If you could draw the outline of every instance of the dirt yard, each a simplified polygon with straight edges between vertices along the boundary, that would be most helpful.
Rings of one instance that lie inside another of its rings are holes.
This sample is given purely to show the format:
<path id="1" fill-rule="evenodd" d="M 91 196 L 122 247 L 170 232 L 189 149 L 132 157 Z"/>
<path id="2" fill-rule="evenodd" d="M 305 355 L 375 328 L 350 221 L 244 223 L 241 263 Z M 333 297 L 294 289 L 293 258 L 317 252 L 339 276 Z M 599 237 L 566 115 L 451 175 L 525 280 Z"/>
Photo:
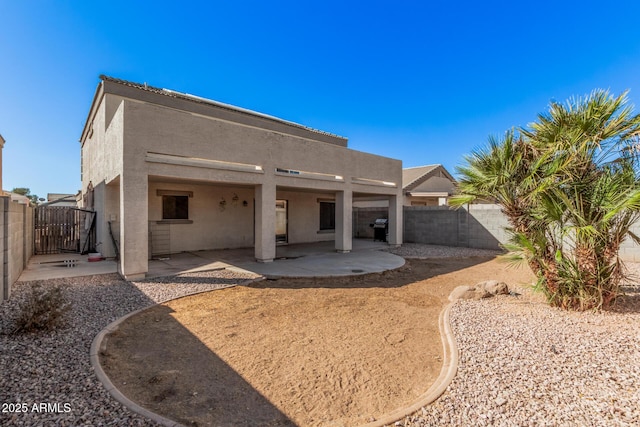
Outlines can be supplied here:
<path id="1" fill-rule="evenodd" d="M 530 283 L 534 279 L 527 268 L 513 269 L 488 257 L 432 260 L 411 260 L 401 269 L 384 273 L 344 278 L 267 280 L 247 286 L 230 288 L 183 298 L 146 310 L 123 323 L 118 331 L 108 337 L 101 361 L 106 373 L 125 395 L 146 408 L 187 425 L 246 426 L 322 425 L 351 426 L 370 422 L 395 409 L 409 405 L 432 385 L 442 366 L 442 346 L 438 328 L 438 317 L 451 291 L 458 285 L 472 285 L 482 280 L 495 279 L 512 284 Z"/>

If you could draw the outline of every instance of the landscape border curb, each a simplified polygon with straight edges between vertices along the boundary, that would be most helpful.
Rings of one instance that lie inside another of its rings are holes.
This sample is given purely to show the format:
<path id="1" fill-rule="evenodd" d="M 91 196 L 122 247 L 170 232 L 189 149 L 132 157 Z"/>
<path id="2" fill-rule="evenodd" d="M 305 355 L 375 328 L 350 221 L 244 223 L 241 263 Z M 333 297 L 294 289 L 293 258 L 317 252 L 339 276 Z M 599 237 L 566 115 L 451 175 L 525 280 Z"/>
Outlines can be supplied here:
<path id="1" fill-rule="evenodd" d="M 120 324 L 129 318 L 158 304 L 136 310 L 114 321 L 108 325 L 97 334 L 92 343 L 90 350 L 90 361 L 96 376 L 113 398 L 130 410 L 163 426 L 168 427 L 184 427 L 182 424 L 164 417 L 141 406 L 126 397 L 111 381 L 102 368 L 99 360 L 99 356 L 103 343 L 104 338 L 109 334 L 117 330 Z"/>
<path id="2" fill-rule="evenodd" d="M 450 311 L 455 302 L 451 297 L 453 291 L 449 297 L 449 302 L 441 312 L 439 318 L 439 329 L 443 346 L 443 365 L 438 377 L 428 390 L 424 393 L 412 404 L 406 407 L 397 409 L 389 413 L 384 415 L 379 419 L 369 423 L 361 425 L 360 427 L 381 427 L 394 424 L 396 422 L 414 413 L 438 399 L 444 392 L 456 375 L 459 361 L 459 353 L 456 341 L 451 328 L 450 317 Z"/>
<path id="3" fill-rule="evenodd" d="M 139 405 L 125 396 L 111 381 L 102 368 L 99 358 L 100 352 L 102 349 L 105 337 L 119 328 L 120 324 L 129 318 L 158 305 L 177 299 L 195 295 L 247 284 L 264 280 L 263 276 L 253 279 L 242 281 L 241 283 L 228 285 L 208 290 L 192 292 L 178 297 L 157 302 L 129 313 L 113 321 L 100 331 L 93 339 L 90 349 L 90 361 L 96 376 L 111 396 L 128 409 L 161 425 L 167 427 L 185 427 L 183 424 L 164 417 Z"/>
<path id="4" fill-rule="evenodd" d="M 443 365 L 438 377 L 428 390 L 419 397 L 417 401 L 408 406 L 395 410 L 370 423 L 364 424 L 359 427 L 382 427 L 392 424 L 432 403 L 442 395 L 457 373 L 459 358 L 459 351 L 451 328 L 450 317 L 450 311 L 455 302 L 451 297 L 455 291 L 450 294 L 449 302 L 440 313 L 438 322 L 443 348 Z M 117 330 L 120 324 L 129 318 L 152 307 L 173 300 L 169 299 L 131 312 L 113 321 L 98 333 L 92 342 L 90 350 L 90 359 L 95 375 L 112 397 L 130 410 L 159 424 L 166 427 L 185 427 L 184 425 L 153 412 L 139 405 L 126 397 L 111 381 L 103 370 L 99 360 L 99 355 L 103 345 L 104 338 L 109 334 Z M 175 298 L 176 299 L 201 293 L 232 287 L 238 285 L 232 285 L 207 291 L 197 292 Z M 249 281 L 249 282 L 265 280 L 264 277 Z"/>

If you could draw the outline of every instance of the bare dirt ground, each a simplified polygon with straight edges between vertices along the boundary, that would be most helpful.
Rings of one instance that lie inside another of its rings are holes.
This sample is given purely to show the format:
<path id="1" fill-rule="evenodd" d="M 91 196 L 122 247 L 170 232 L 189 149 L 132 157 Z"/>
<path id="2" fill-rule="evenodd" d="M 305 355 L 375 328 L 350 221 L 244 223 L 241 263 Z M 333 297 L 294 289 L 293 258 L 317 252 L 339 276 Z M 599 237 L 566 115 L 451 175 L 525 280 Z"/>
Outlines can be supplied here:
<path id="1" fill-rule="evenodd" d="M 477 257 L 408 261 L 404 268 L 379 274 L 340 278 L 269 280 L 183 298 L 153 307 L 125 321 L 118 330 L 107 338 L 101 362 L 110 379 L 130 399 L 155 412 L 187 425 L 245 426 L 318 425 L 351 426 L 372 421 L 393 410 L 411 404 L 433 384 L 442 366 L 442 346 L 438 326 L 438 317 L 454 287 L 492 279 L 504 281 L 511 285 L 530 283 L 533 277 L 527 268 L 512 269 L 494 259 Z"/>

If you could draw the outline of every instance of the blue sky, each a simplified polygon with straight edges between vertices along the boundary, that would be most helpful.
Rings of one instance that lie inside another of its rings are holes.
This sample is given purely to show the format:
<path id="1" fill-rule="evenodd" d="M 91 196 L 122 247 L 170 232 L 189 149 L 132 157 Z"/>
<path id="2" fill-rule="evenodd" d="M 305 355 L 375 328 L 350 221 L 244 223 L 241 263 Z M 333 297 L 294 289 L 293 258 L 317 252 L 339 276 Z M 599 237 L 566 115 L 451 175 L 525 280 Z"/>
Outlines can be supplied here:
<path id="1" fill-rule="evenodd" d="M 279 1 L 88 2 L 72 1 L 0 1 L 0 133 L 5 138 L 3 188 L 28 187 L 41 197 L 50 192 L 75 192 L 80 189 L 80 135 L 100 74 L 189 93 L 247 108 L 348 137 L 350 148 L 403 160 L 404 167 L 441 163 L 452 172 L 465 154 L 513 126 L 527 125 L 553 100 L 562 101 L 573 95 L 583 95 L 598 87 L 617 94 L 629 88 L 631 102 L 640 106 L 640 1 L 622 1 L 614 3 L 579 1 L 494 2 L 371 1 L 357 2 L 325 0 L 321 2 Z"/>

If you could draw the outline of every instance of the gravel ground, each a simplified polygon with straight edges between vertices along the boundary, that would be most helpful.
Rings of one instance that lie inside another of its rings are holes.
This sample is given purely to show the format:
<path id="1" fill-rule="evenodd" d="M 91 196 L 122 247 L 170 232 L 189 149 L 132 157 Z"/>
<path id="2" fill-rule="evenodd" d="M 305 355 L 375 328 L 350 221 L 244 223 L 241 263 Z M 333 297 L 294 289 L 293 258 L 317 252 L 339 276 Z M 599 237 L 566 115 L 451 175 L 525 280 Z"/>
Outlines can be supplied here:
<path id="1" fill-rule="evenodd" d="M 117 275 L 88 276 L 84 277 L 38 281 L 45 287 L 62 286 L 67 299 L 73 303 L 67 326 L 54 332 L 23 335 L 6 335 L 12 328 L 19 303 L 26 297 L 29 286 L 24 283 L 17 283 L 11 300 L 0 305 L 0 405 L 0 425 L 35 426 L 59 425 L 134 426 L 156 425 L 150 421 L 129 411 L 112 398 L 94 375 L 89 358 L 89 351 L 93 339 L 106 325 L 129 312 L 152 305 L 156 302 L 239 283 L 254 277 L 228 270 L 220 270 L 133 283 L 125 282 Z"/>
<path id="2" fill-rule="evenodd" d="M 501 251 L 460 247 L 454 247 L 431 245 L 412 243 L 404 243 L 401 247 L 388 249 L 388 251 L 396 255 L 406 258 L 422 259 L 435 258 L 463 257 L 482 256 L 488 256 L 492 257 L 501 253 Z"/>
<path id="3" fill-rule="evenodd" d="M 550 308 L 526 290 L 520 289 L 521 297 L 503 296 L 488 300 L 456 302 L 451 313 L 451 321 L 460 352 L 459 372 L 440 400 L 395 424 L 407 426 L 471 425 L 522 426 L 635 426 L 640 424 L 640 286 L 637 281 L 624 288 L 627 294 L 613 311 L 602 313 L 569 313 Z M 45 287 L 61 285 L 73 305 L 68 326 L 52 333 L 13 336 L 7 335 L 27 287 L 17 283 L 13 299 L 0 305 L 0 402 L 4 411 L 0 413 L 0 425 L 89 425 L 138 426 L 154 424 L 124 408 L 109 395 L 93 374 L 88 355 L 93 337 L 110 322 L 130 312 L 168 299 L 231 285 L 252 278 L 233 271 L 222 270 L 132 283 L 125 282 L 115 275 L 50 280 L 41 282 Z M 496 255 L 495 251 L 408 244 L 393 252 L 402 256 L 419 258 L 453 256 Z M 27 404 L 26 413 L 17 413 L 15 404 Z M 629 264 L 633 273 L 640 274 L 640 264 Z"/>
<path id="4" fill-rule="evenodd" d="M 482 301 L 459 301 L 452 307 L 451 318 L 452 326 L 460 352 L 459 370 L 444 395 L 431 405 L 395 424 L 403 426 L 437 426 L 441 425 L 476 426 L 640 426 L 640 285 L 636 281 L 623 288 L 626 294 L 612 311 L 601 313 L 571 313 L 551 308 L 542 302 L 540 296 L 523 289 L 517 289 L 521 296 L 502 296 Z M 640 265 L 629 265 L 637 274 Z"/>

